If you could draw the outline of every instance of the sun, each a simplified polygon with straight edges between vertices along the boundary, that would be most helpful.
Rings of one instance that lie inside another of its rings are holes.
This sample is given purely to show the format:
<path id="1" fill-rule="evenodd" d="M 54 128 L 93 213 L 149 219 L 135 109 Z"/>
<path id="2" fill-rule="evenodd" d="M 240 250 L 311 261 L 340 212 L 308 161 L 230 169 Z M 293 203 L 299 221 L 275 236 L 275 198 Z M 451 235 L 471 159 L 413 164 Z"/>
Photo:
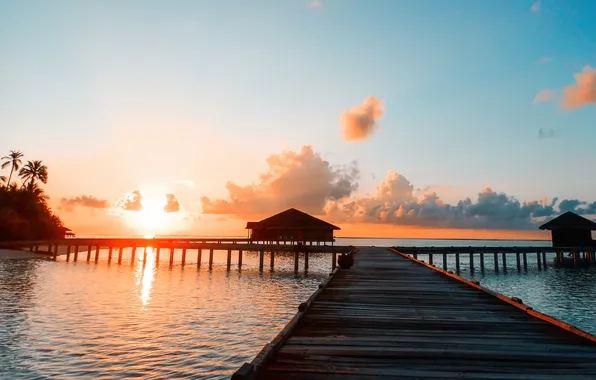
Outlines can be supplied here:
<path id="1" fill-rule="evenodd" d="M 115 212 L 122 217 L 126 223 L 142 236 L 151 236 L 167 234 L 182 231 L 187 228 L 189 219 L 186 211 L 182 209 L 176 195 L 166 189 L 155 187 L 146 187 L 129 192 L 121 201 L 118 210 Z"/>
<path id="2" fill-rule="evenodd" d="M 164 212 L 164 201 L 161 199 L 144 197 L 141 201 L 142 209 L 138 211 L 131 211 L 127 212 L 125 218 L 129 224 L 141 234 L 146 236 L 168 232 L 171 222 L 171 217 L 168 213 Z"/>

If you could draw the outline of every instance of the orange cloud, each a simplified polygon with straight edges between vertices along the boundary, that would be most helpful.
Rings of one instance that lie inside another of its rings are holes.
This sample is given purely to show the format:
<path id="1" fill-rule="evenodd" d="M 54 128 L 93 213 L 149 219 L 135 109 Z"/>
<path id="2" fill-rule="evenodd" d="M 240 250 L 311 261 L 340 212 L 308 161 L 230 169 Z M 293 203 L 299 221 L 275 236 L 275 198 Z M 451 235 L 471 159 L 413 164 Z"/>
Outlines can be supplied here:
<path id="1" fill-rule="evenodd" d="M 178 212 L 180 209 L 180 204 L 175 194 L 166 194 L 166 203 L 164 207 L 164 212 L 169 213 Z"/>
<path id="2" fill-rule="evenodd" d="M 78 197 L 62 198 L 60 202 L 60 206 L 67 212 L 72 212 L 77 206 L 84 207 L 95 209 L 105 209 L 109 207 L 109 203 L 107 200 L 103 200 L 87 195 L 83 195 Z"/>
<path id="3" fill-rule="evenodd" d="M 143 197 L 142 193 L 138 190 L 134 190 L 126 196 L 125 199 L 120 202 L 120 206 L 123 210 L 130 211 L 141 211 L 143 208 L 142 201 Z"/>
<path id="4" fill-rule="evenodd" d="M 349 141 L 361 141 L 370 138 L 378 127 L 377 123 L 382 117 L 384 113 L 384 109 L 382 107 L 383 101 L 372 96 L 364 100 L 362 104 L 344 111 L 340 118 L 341 122 L 342 132 L 344 140 Z"/>
<path id="5" fill-rule="evenodd" d="M 565 87 L 563 95 L 563 106 L 568 109 L 575 109 L 592 103 L 596 103 L 596 69 L 594 69 L 589 66 L 585 66 L 582 73 L 575 74 L 575 77 L 577 84 L 575 85 Z"/>
<path id="6" fill-rule="evenodd" d="M 228 199 L 219 199 L 211 200 L 205 196 L 201 198 L 203 213 L 209 214 L 262 215 L 281 211 L 287 208 L 294 207 L 310 213 L 321 214 L 328 200 L 339 200 L 349 197 L 357 188 L 357 180 L 360 174 L 354 162 L 349 168 L 334 168 L 309 146 L 303 146 L 299 152 L 288 151 L 272 155 L 267 160 L 269 167 L 268 172 L 260 176 L 260 183 L 246 186 L 240 186 L 232 182 L 227 182 Z"/>
<path id="7" fill-rule="evenodd" d="M 535 98 L 534 102 L 537 103 L 542 103 L 550 101 L 555 95 L 555 91 L 554 91 L 550 89 L 545 89 L 538 92 L 538 93 Z"/>
<path id="8" fill-rule="evenodd" d="M 577 200 L 564 200 L 559 203 L 557 198 L 548 201 L 544 199 L 522 202 L 507 194 L 497 192 L 488 186 L 478 193 L 476 200 L 465 198 L 453 204 L 446 203 L 435 191 L 417 189 L 405 176 L 392 171 L 379 183 L 374 195 L 358 197 L 354 195 L 358 186 L 359 172 L 355 164 L 346 169 L 335 169 L 309 146 L 305 146 L 298 152 L 288 151 L 268 157 L 269 171 L 261 176 L 261 183 L 242 187 L 232 182 L 227 182 L 228 197 L 224 199 L 201 198 L 204 214 L 217 214 L 244 217 L 265 216 L 292 207 L 317 215 L 323 215 L 333 223 L 347 223 L 382 224 L 431 228 L 523 230 L 533 229 L 547 217 L 552 217 L 564 210 L 586 215 L 596 215 L 596 202 L 589 203 Z"/>

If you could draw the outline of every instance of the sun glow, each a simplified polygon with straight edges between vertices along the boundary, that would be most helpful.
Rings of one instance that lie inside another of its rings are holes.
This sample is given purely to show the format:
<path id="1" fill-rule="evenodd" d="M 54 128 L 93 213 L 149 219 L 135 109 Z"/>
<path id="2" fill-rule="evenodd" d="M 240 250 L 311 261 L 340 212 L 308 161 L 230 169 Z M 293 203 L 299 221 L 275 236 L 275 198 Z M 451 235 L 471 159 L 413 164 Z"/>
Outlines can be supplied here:
<path id="1" fill-rule="evenodd" d="M 161 235 L 184 229 L 187 219 L 183 210 L 178 206 L 174 212 L 166 212 L 168 203 L 167 192 L 163 192 L 160 188 L 160 191 L 136 190 L 128 194 L 115 212 L 119 215 L 133 228 L 141 235 L 147 238 L 151 238 L 156 235 Z"/>
<path id="2" fill-rule="evenodd" d="M 147 247 L 145 252 L 141 255 L 137 256 L 137 262 L 136 264 L 137 268 L 136 273 L 137 281 L 136 286 L 140 288 L 140 298 L 143 309 L 149 302 L 151 298 L 151 291 L 156 272 L 155 253 L 152 247 Z"/>
<path id="3" fill-rule="evenodd" d="M 164 212 L 163 207 L 164 207 L 164 203 L 154 199 L 149 198 L 141 201 L 143 208 L 139 211 L 133 213 L 133 217 L 135 226 L 148 232 L 163 230 L 168 224 L 168 213 Z"/>

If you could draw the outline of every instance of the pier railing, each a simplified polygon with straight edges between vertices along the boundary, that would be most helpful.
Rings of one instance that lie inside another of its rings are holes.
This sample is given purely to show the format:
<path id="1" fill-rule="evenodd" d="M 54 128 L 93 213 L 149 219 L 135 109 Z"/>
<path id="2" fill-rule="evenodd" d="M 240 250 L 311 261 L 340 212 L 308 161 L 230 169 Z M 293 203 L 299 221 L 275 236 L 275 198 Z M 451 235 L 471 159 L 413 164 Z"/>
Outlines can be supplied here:
<path id="1" fill-rule="evenodd" d="M 331 254 L 331 269 L 336 268 L 337 254 L 350 252 L 351 247 L 320 244 L 299 245 L 286 242 L 277 242 L 265 243 L 252 241 L 248 239 L 230 238 L 215 238 L 92 238 L 72 238 L 51 240 L 0 242 L 0 248 L 10 248 L 43 254 L 52 257 L 55 261 L 60 256 L 66 256 L 66 261 L 79 261 L 79 255 L 85 253 L 87 262 L 91 261 L 98 262 L 102 253 L 107 250 L 107 261 L 111 262 L 117 258 L 117 263 L 122 264 L 125 254 L 131 263 L 135 262 L 137 250 L 142 249 L 144 266 L 148 259 L 148 248 L 154 253 L 154 259 L 158 266 L 160 262 L 160 256 L 165 249 L 169 254 L 169 266 L 174 265 L 176 250 L 181 251 L 181 264 L 185 265 L 187 261 L 187 254 L 196 253 L 196 266 L 201 267 L 203 251 L 209 251 L 209 269 L 213 269 L 214 261 L 214 251 L 227 251 L 226 266 L 229 271 L 232 265 L 233 253 L 237 254 L 237 261 L 238 269 L 242 269 L 244 252 L 256 252 L 259 257 L 259 271 L 264 271 L 266 252 L 269 260 L 268 266 L 270 271 L 274 270 L 276 253 L 294 254 L 294 272 L 298 272 L 300 268 L 300 259 L 303 258 L 303 266 L 305 273 L 309 268 L 309 255 L 313 253 L 320 253 Z"/>
<path id="2" fill-rule="evenodd" d="M 596 261 L 595 247 L 557 247 L 535 246 L 505 246 L 491 247 L 487 246 L 437 247 L 410 247 L 396 246 L 391 248 L 417 259 L 423 260 L 433 266 L 440 266 L 445 270 L 453 269 L 458 273 L 464 265 L 471 271 L 478 269 L 482 271 L 486 269 L 491 269 L 497 272 L 515 268 L 519 270 L 526 270 L 530 267 L 536 267 L 540 269 L 546 269 L 549 263 L 559 266 L 564 265 L 595 265 Z"/>

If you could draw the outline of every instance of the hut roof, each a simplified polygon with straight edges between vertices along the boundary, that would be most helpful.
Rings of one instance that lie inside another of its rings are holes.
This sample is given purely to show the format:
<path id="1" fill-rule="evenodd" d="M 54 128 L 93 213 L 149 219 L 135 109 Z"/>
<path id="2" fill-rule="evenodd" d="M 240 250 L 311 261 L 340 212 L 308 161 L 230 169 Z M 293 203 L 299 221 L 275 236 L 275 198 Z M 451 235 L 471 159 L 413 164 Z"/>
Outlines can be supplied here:
<path id="1" fill-rule="evenodd" d="M 544 230 L 571 229 L 579 229 L 596 230 L 596 223 L 577 214 L 570 211 L 568 211 L 553 219 L 540 226 L 539 229 Z"/>
<path id="2" fill-rule="evenodd" d="M 289 209 L 257 222 L 247 222 L 246 229 L 301 229 L 336 230 L 340 230 L 340 228 L 294 208 Z"/>

